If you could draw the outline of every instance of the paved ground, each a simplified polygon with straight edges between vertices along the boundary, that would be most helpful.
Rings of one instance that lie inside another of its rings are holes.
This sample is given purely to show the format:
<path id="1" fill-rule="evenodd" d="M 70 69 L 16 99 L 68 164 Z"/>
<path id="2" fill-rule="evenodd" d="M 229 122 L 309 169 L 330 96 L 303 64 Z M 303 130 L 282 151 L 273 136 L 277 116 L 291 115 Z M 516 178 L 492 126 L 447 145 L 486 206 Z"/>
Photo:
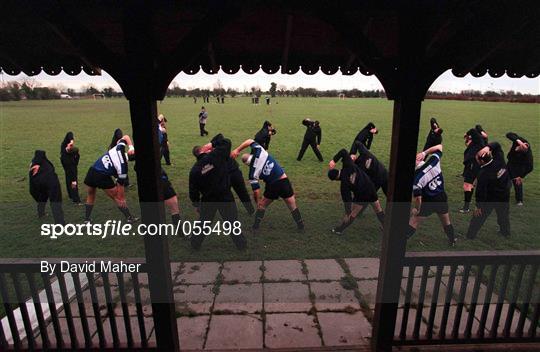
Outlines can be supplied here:
<path id="1" fill-rule="evenodd" d="M 366 346 L 370 343 L 371 327 L 370 320 L 374 310 L 379 260 L 375 258 L 357 258 L 340 260 L 290 260 L 276 261 L 173 263 L 171 268 L 174 285 L 174 293 L 181 349 L 240 349 L 351 346 Z M 128 320 L 135 342 L 140 340 L 141 332 L 138 327 L 136 297 L 132 282 L 127 279 L 123 289 L 126 293 L 126 305 L 121 305 L 119 281 L 111 277 L 111 305 L 102 304 L 107 301 L 102 280 L 96 280 L 96 293 L 100 304 L 96 306 L 101 317 L 105 337 L 110 340 L 112 336 L 111 319 L 107 318 L 113 315 L 120 341 L 127 341 L 125 311 L 130 316 Z M 146 340 L 155 340 L 146 275 L 139 275 L 142 312 L 144 316 Z M 421 272 L 417 272 L 412 286 L 411 305 L 406 323 L 407 335 L 411 335 L 417 314 Z M 425 307 L 420 315 L 420 333 L 425 335 L 433 292 L 434 273 L 430 273 L 426 286 Z M 88 289 L 83 292 L 92 338 L 98 341 L 94 307 Z M 478 330 L 478 322 L 483 309 L 470 310 L 466 303 L 463 310 L 460 332 L 465 326 L 470 311 L 473 316 L 473 331 Z M 436 306 L 443 307 L 448 272 L 444 272 Z M 454 323 L 452 318 L 457 308 L 457 302 L 452 300 L 447 331 L 448 335 Z M 60 322 L 64 335 L 69 336 L 65 309 L 60 314 Z M 433 333 L 439 333 L 442 311 L 441 307 L 435 316 Z M 81 319 L 75 319 L 75 330 L 79 333 L 78 340 L 83 342 Z M 403 293 L 399 303 L 398 322 L 402 320 L 404 313 Z M 75 301 L 70 305 L 73 316 L 80 317 L 80 309 Z M 49 327 L 49 336 L 54 342 L 54 331 L 52 323 Z M 402 281 L 402 293 L 406 291 L 407 279 Z M 488 314 L 492 316 L 496 305 L 491 304 Z M 401 323 L 396 325 L 396 335 L 400 333 Z M 496 302 L 497 298 L 495 294 L 491 297 L 491 302 Z M 458 274 L 454 296 L 460 279 Z M 485 286 L 481 285 L 479 290 L 485 293 Z M 503 306 L 503 318 L 508 307 Z M 491 324 L 484 329 L 489 332 Z"/>

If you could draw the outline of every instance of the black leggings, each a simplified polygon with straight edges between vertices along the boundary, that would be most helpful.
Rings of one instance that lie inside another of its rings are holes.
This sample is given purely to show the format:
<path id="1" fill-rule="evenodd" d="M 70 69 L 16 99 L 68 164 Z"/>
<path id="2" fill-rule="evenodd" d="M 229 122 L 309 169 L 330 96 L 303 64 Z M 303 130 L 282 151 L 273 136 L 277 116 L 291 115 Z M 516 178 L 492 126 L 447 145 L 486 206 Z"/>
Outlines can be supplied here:
<path id="1" fill-rule="evenodd" d="M 75 203 L 80 203 L 81 201 L 78 188 L 77 172 L 76 168 L 76 166 L 74 170 L 64 167 L 65 174 L 65 178 L 67 193 L 68 197 Z M 73 182 L 76 182 L 75 187 L 71 187 Z"/>
<path id="2" fill-rule="evenodd" d="M 250 197 L 244 181 L 243 174 L 239 168 L 230 173 L 230 178 L 231 186 L 235 192 L 238 196 L 244 207 L 249 214 L 253 214 L 255 210 Z"/>
<path id="3" fill-rule="evenodd" d="M 477 234 L 490 214 L 495 210 L 497 217 L 497 222 L 500 228 L 500 231 L 503 235 L 508 236 L 510 235 L 509 206 L 509 202 L 508 201 L 504 202 L 498 202 L 486 203 L 481 207 L 482 215 L 478 217 L 472 217 L 469 226 L 467 233 L 467 238 L 471 239 L 475 238 Z"/>

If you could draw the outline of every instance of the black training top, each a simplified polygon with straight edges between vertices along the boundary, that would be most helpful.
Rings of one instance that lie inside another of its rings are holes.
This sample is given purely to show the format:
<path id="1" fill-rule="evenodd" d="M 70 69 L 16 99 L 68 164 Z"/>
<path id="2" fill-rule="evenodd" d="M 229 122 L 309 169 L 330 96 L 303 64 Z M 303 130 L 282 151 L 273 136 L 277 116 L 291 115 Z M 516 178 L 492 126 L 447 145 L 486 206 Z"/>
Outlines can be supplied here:
<path id="1" fill-rule="evenodd" d="M 374 202 L 378 200 L 378 197 L 373 184 L 368 175 L 357 166 L 352 160 L 348 152 L 344 149 L 342 149 L 333 158 L 334 162 L 343 161 L 343 167 L 340 173 L 341 188 L 340 188 L 342 200 L 343 200 L 346 213 L 349 214 L 351 211 L 352 202 Z"/>
<path id="2" fill-rule="evenodd" d="M 356 160 L 355 159 L 355 164 L 368 175 L 371 180 L 376 186 L 380 186 L 387 182 L 388 178 L 388 174 L 387 170 L 383 164 L 361 143 L 357 142 L 359 154 Z"/>
<path id="3" fill-rule="evenodd" d="M 512 132 L 508 132 L 505 136 L 513 142 L 511 147 L 507 155 L 508 163 L 508 167 L 512 178 L 519 177 L 524 177 L 533 170 L 533 160 L 532 149 L 529 142 L 525 139 Z M 518 139 L 525 143 L 529 144 L 529 148 L 526 152 L 520 151 L 515 150 L 518 145 L 517 141 Z"/>
<path id="4" fill-rule="evenodd" d="M 350 154 L 356 154 L 358 151 L 356 141 L 360 142 L 360 143 L 364 144 L 367 149 L 370 149 L 372 142 L 373 138 L 373 134 L 369 131 L 374 128 L 375 128 L 375 125 L 371 122 L 369 122 L 357 135 L 354 140 L 351 147 L 349 155 Z"/>
<path id="5" fill-rule="evenodd" d="M 489 144 L 493 158 L 491 161 L 481 167 L 477 177 L 476 198 L 477 206 L 481 208 L 485 206 L 483 203 L 490 202 L 506 202 L 509 200 L 510 180 L 509 174 L 501 147 L 499 143 L 495 142 Z"/>
<path id="6" fill-rule="evenodd" d="M 431 127 L 427 137 L 426 140 L 423 150 L 426 150 L 433 146 L 437 145 L 442 144 L 442 134 L 443 130 L 440 127 L 436 119 L 431 117 L 430 121 L 430 125 Z M 439 130 L 436 132 L 437 128 Z"/>
<path id="7" fill-rule="evenodd" d="M 306 130 L 304 137 L 304 140 L 311 142 L 315 141 L 317 145 L 320 145 L 322 138 L 322 131 L 319 125 L 316 125 L 314 121 L 310 121 L 306 119 L 305 118 L 302 122 L 303 125 L 307 127 Z"/>

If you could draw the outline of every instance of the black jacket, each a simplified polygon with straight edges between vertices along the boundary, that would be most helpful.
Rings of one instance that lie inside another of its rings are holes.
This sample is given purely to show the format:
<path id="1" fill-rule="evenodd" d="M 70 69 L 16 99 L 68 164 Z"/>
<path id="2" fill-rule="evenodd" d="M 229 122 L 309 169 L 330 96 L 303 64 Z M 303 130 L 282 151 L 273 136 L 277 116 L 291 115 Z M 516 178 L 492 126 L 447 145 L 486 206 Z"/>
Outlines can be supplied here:
<path id="1" fill-rule="evenodd" d="M 479 166 L 476 160 L 476 156 L 477 152 L 485 146 L 484 140 L 480 134 L 476 129 L 470 129 L 466 134 L 471 137 L 472 141 L 466 148 L 464 152 L 464 162 L 463 160 L 464 168 L 464 175 L 467 170 L 472 170 L 475 174 L 478 170 Z"/>
<path id="2" fill-rule="evenodd" d="M 495 142 L 489 144 L 493 158 L 491 162 L 481 166 L 480 170 L 477 176 L 476 197 L 477 206 L 480 208 L 484 207 L 486 202 L 508 202 L 510 194 L 510 178 L 504 158 L 503 152 L 499 143 Z"/>
<path id="3" fill-rule="evenodd" d="M 533 170 L 533 160 L 532 149 L 529 142 L 525 139 L 512 132 L 506 133 L 506 137 L 512 141 L 513 143 L 507 155 L 508 162 L 508 166 L 511 178 L 524 177 Z M 518 139 L 525 143 L 529 144 L 529 149 L 525 152 L 519 151 L 519 152 L 515 150 L 518 145 L 517 141 Z"/>
<path id="4" fill-rule="evenodd" d="M 271 127 L 271 123 L 269 121 L 265 121 L 263 124 L 262 128 L 258 131 L 254 138 L 255 141 L 259 144 L 266 150 L 268 150 L 271 139 L 271 135 L 275 134 L 275 129 L 274 132 L 270 132 Z"/>
<path id="5" fill-rule="evenodd" d="M 357 146 L 359 151 L 359 155 L 355 161 L 355 164 L 363 171 L 367 174 L 375 186 L 381 186 L 388 181 L 388 172 L 384 165 L 361 143 L 357 142 Z"/>
<path id="6" fill-rule="evenodd" d="M 350 214 L 353 202 L 374 202 L 378 200 L 378 197 L 374 185 L 367 174 L 358 167 L 352 160 L 349 153 L 344 149 L 342 149 L 335 155 L 333 159 L 336 163 L 343 159 L 343 167 L 340 173 L 340 180 L 341 185 L 340 190 L 346 213 Z"/>
<path id="7" fill-rule="evenodd" d="M 374 128 L 375 128 L 375 125 L 371 122 L 369 122 L 363 129 L 359 131 L 353 142 L 350 150 L 350 154 L 356 154 L 358 151 L 357 143 L 355 142 L 359 142 L 363 144 L 368 149 L 370 149 L 372 142 L 373 138 L 373 134 L 369 131 Z"/>
<path id="8" fill-rule="evenodd" d="M 231 148 L 231 140 L 222 137 L 213 143 L 213 150 L 209 153 L 203 155 L 199 158 L 190 171 L 189 180 L 189 193 L 190 199 L 194 206 L 198 207 L 200 202 L 215 202 L 226 201 L 230 192 L 229 164 Z"/>
<path id="9" fill-rule="evenodd" d="M 431 127 L 427 137 L 426 140 L 423 150 L 426 150 L 433 146 L 437 145 L 442 144 L 442 132 L 443 132 L 435 118 L 431 118 L 430 121 L 430 125 Z M 437 132 L 435 131 L 439 129 Z"/>
<path id="10" fill-rule="evenodd" d="M 66 175 L 70 180 L 76 180 L 78 172 L 77 171 L 78 163 L 79 165 L 80 155 L 77 147 L 68 152 L 66 149 L 66 147 L 74 137 L 72 132 L 68 132 L 65 137 L 63 142 L 61 143 L 60 152 L 60 159 Z"/>
<path id="11" fill-rule="evenodd" d="M 302 121 L 302 124 L 307 127 L 306 130 L 304 137 L 304 140 L 310 142 L 316 142 L 317 145 L 320 145 L 322 138 L 322 131 L 319 125 L 316 125 L 314 121 L 310 121 L 306 119 Z"/>

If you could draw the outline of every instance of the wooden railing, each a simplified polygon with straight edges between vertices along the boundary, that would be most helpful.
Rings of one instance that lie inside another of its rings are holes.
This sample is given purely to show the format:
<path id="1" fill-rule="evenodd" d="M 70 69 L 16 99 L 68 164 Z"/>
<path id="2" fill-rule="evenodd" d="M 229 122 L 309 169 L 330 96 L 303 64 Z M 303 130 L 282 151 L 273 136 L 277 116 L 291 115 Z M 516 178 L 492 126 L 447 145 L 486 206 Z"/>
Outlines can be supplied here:
<path id="1" fill-rule="evenodd" d="M 496 343 L 501 342 L 540 343 L 539 319 L 540 315 L 540 251 L 498 251 L 496 252 L 448 252 L 408 253 L 404 259 L 403 276 L 395 329 L 394 345 L 463 344 Z"/>
<path id="2" fill-rule="evenodd" d="M 123 263 L 140 264 L 138 272 L 128 274 L 118 273 L 87 273 L 81 274 L 61 273 L 58 266 L 52 275 L 40 272 L 40 262 L 36 260 L 0 260 L 0 298 L 5 316 L 0 321 L 0 350 L 37 350 L 70 349 L 101 350 L 155 350 L 155 339 L 150 338 L 153 328 L 153 324 L 144 259 L 131 259 Z M 70 259 L 70 264 L 91 262 L 95 259 Z M 49 262 L 59 264 L 59 260 L 48 259 Z M 121 260 L 107 259 L 107 260 L 118 264 Z"/>

